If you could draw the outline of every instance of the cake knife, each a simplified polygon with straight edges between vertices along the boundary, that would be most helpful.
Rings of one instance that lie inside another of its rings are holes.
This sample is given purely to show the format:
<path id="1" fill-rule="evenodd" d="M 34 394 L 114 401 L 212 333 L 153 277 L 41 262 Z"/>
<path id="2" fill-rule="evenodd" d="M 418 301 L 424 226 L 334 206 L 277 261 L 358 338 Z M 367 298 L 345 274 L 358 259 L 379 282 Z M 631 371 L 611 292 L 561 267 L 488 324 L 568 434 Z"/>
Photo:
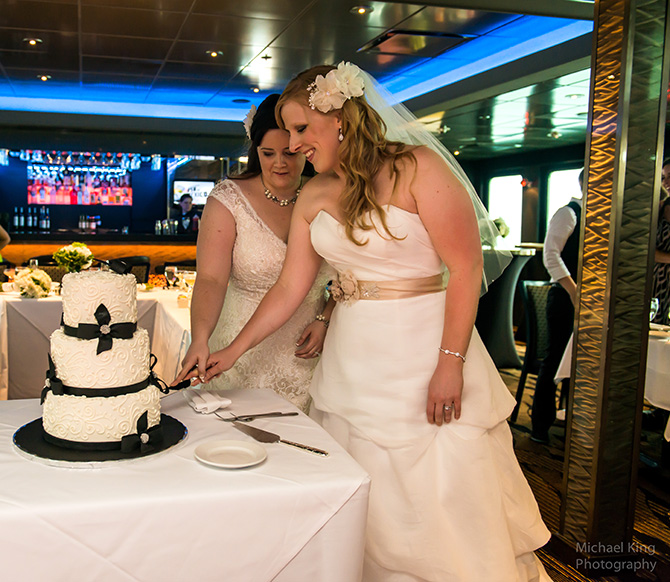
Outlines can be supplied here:
<path id="1" fill-rule="evenodd" d="M 239 430 L 252 437 L 259 442 L 268 443 L 282 443 L 291 446 L 322 456 L 326 456 L 330 455 L 327 451 L 292 441 L 281 439 L 279 435 L 249 425 L 232 422 L 232 425 Z"/>

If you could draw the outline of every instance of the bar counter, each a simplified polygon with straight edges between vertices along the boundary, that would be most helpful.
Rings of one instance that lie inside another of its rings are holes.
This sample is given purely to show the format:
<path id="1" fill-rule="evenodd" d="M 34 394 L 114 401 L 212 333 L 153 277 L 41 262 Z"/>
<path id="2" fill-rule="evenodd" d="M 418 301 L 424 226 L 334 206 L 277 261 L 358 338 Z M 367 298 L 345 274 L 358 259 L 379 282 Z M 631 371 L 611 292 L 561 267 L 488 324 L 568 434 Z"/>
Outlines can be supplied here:
<path id="1" fill-rule="evenodd" d="M 19 233 L 9 233 L 13 241 L 1 251 L 3 258 L 17 265 L 21 265 L 33 256 L 50 255 L 61 247 L 70 244 L 75 241 L 85 243 L 97 258 L 105 260 L 135 255 L 148 256 L 151 262 L 150 273 L 154 272 L 155 267 L 167 262 L 193 261 L 196 256 L 196 235 L 160 235 L 136 233 L 124 234 L 117 231 L 106 231 L 102 229 L 96 233 L 84 233 L 74 230 L 35 234 Z"/>

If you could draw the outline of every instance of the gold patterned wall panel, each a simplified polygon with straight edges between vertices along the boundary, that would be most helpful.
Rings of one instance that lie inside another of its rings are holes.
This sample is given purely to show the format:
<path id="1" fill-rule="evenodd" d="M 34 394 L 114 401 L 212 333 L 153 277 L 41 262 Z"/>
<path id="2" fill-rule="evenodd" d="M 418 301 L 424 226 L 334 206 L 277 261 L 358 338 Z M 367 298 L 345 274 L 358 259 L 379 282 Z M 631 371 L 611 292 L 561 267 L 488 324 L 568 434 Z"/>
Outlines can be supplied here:
<path id="1" fill-rule="evenodd" d="M 639 410 L 642 404 L 648 327 L 649 271 L 653 258 L 657 197 L 654 185 L 664 110 L 661 106 L 663 77 L 667 80 L 667 59 L 663 60 L 667 9 L 665 0 L 597 1 L 592 64 L 592 108 L 587 157 L 587 195 L 584 206 L 584 238 L 581 268 L 580 299 L 577 316 L 572 414 L 567 438 L 561 530 L 562 538 L 571 542 L 596 541 L 613 544 L 630 538 L 634 513 L 631 493 L 635 487 L 639 432 Z"/>

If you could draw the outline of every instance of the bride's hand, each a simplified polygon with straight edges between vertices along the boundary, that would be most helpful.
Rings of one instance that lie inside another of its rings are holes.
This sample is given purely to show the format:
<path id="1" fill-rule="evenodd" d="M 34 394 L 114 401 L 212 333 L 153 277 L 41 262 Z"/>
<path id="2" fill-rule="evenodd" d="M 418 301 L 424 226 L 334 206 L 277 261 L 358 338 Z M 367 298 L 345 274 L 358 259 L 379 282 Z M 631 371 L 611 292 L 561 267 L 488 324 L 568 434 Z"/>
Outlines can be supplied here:
<path id="1" fill-rule="evenodd" d="M 219 377 L 224 372 L 230 369 L 235 363 L 237 359 L 232 353 L 230 347 L 211 353 L 207 361 L 207 367 L 204 376 L 204 383 L 208 382 L 213 379 Z"/>
<path id="2" fill-rule="evenodd" d="M 192 343 L 187 353 L 182 361 L 182 368 L 171 384 L 172 387 L 186 379 L 198 379 L 191 385 L 196 385 L 204 381 L 204 375 L 199 371 L 206 369 L 207 362 L 209 355 L 209 349 L 207 344 L 201 345 Z"/>
<path id="3" fill-rule="evenodd" d="M 461 399 L 463 384 L 463 363 L 460 359 L 453 357 L 453 361 L 449 359 L 440 361 L 429 384 L 426 411 L 428 422 L 440 426 L 444 423 L 448 423 L 453 419 L 459 419 L 461 414 Z"/>
<path id="4" fill-rule="evenodd" d="M 294 354 L 297 357 L 307 359 L 318 357 L 322 351 L 327 329 L 323 322 L 319 321 L 312 321 L 304 330 L 296 344 L 297 348 Z"/>

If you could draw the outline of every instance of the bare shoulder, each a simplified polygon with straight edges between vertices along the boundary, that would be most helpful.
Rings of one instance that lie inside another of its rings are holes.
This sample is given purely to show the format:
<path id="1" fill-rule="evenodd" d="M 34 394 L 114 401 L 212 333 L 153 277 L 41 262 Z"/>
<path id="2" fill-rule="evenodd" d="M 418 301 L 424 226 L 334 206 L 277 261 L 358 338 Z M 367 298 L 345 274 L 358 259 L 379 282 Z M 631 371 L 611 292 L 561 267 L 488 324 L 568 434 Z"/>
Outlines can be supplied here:
<path id="1" fill-rule="evenodd" d="M 335 174 L 318 174 L 307 182 L 303 187 L 297 203 L 295 212 L 301 216 L 309 223 L 313 220 L 320 210 L 325 210 L 332 214 L 338 212 L 338 207 L 337 202 L 342 186 L 341 180 Z"/>

